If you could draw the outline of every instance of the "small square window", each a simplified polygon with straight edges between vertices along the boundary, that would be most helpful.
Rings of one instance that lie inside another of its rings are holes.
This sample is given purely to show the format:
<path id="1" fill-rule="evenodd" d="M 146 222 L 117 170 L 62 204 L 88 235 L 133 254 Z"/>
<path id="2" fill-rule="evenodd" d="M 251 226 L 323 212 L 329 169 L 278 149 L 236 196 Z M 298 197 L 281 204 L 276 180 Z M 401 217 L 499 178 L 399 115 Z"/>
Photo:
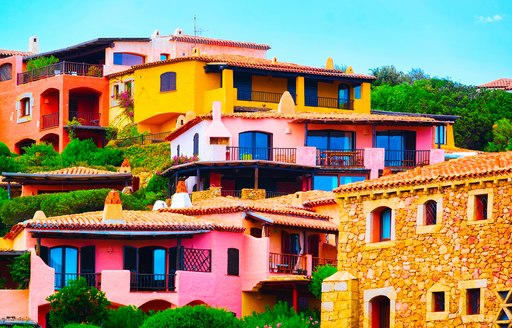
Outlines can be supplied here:
<path id="1" fill-rule="evenodd" d="M 432 312 L 444 312 L 445 310 L 445 293 L 444 291 L 441 291 L 437 292 L 433 292 L 432 295 Z"/>
<path id="2" fill-rule="evenodd" d="M 115 100 L 119 100 L 119 84 L 118 86 L 117 84 L 113 86 L 113 99 Z"/>
<path id="3" fill-rule="evenodd" d="M 161 61 L 168 60 L 170 57 L 170 55 L 165 53 L 161 53 L 160 55 L 160 59 Z"/>
<path id="4" fill-rule="evenodd" d="M 475 220 L 487 220 L 488 216 L 488 210 L 487 212 L 488 202 L 488 195 L 486 194 L 483 194 L 479 195 L 475 195 Z"/>
<path id="5" fill-rule="evenodd" d="M 481 292 L 480 288 L 472 288 L 466 290 L 466 314 L 469 315 L 473 315 L 480 314 L 480 296 Z"/>
<path id="6" fill-rule="evenodd" d="M 433 225 L 437 224 L 437 202 L 432 200 L 430 200 L 425 203 L 425 225 Z"/>

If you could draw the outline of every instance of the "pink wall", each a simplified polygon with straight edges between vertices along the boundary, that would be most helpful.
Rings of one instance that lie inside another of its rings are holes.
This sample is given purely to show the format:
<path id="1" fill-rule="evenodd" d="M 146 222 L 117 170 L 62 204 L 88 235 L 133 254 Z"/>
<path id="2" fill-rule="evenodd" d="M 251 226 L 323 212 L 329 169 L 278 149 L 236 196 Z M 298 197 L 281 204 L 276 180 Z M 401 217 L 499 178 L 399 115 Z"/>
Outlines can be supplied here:
<path id="1" fill-rule="evenodd" d="M 29 292 L 28 288 L 23 290 L 0 290 L 0 318 L 3 318 L 7 316 L 14 316 L 18 318 L 28 317 L 28 308 L 27 304 L 29 303 Z"/>
<path id="2" fill-rule="evenodd" d="M 256 238 L 249 235 L 244 235 L 244 244 L 243 259 L 247 259 L 242 262 L 241 268 L 243 269 L 242 290 L 245 291 L 251 291 L 261 281 L 265 280 L 268 274 L 269 260 L 269 238 Z"/>

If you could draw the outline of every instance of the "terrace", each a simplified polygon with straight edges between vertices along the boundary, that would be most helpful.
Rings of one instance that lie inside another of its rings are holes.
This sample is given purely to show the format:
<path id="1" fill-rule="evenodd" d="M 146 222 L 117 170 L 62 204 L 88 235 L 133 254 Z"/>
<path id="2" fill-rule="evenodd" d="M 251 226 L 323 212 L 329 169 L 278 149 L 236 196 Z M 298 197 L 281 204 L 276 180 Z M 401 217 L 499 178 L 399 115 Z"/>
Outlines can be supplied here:
<path id="1" fill-rule="evenodd" d="M 103 77 L 103 65 L 69 62 L 63 61 L 58 63 L 53 64 L 43 67 L 20 73 L 17 76 L 17 85 L 24 84 L 60 75 L 84 76 L 99 78 Z"/>

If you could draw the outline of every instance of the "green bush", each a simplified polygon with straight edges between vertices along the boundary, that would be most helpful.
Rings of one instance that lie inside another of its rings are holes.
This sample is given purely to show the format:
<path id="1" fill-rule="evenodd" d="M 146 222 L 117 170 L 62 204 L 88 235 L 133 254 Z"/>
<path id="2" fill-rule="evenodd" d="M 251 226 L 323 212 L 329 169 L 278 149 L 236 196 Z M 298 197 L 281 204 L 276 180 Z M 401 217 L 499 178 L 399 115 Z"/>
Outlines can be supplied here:
<path id="1" fill-rule="evenodd" d="M 333 266 L 328 264 L 326 265 L 317 267 L 315 271 L 313 271 L 310 286 L 309 284 L 309 289 L 314 296 L 318 299 L 321 299 L 322 289 L 322 283 L 324 279 L 332 275 L 337 272 L 337 268 Z"/>
<path id="2" fill-rule="evenodd" d="M 69 324 L 64 327 L 65 328 L 100 328 L 100 326 L 90 324 L 86 324 L 72 323 L 74 324 Z M 120 325 L 119 327 L 121 327 Z"/>
<path id="3" fill-rule="evenodd" d="M 21 166 L 16 162 L 15 158 L 6 156 L 0 155 L 0 172 L 19 172 L 21 168 Z"/>
<path id="4" fill-rule="evenodd" d="M 128 306 L 122 306 L 117 309 L 113 309 L 109 310 L 107 319 L 103 323 L 102 328 L 117 328 L 121 327 L 126 328 L 139 328 L 143 324 L 147 317 L 145 313 L 140 309 L 132 305 Z"/>
<path id="5" fill-rule="evenodd" d="M 178 308 L 168 309 L 157 313 L 146 320 L 142 326 L 142 328 L 209 328 L 213 327 L 234 328 L 242 327 L 240 322 L 233 314 L 222 309 L 207 307 L 203 305 L 199 305 L 194 307 L 187 306 Z"/>
<path id="6" fill-rule="evenodd" d="M 73 166 L 82 165 L 85 163 L 91 166 L 106 166 L 110 165 L 115 166 L 120 166 L 124 158 L 123 151 L 120 149 L 108 147 L 106 148 L 98 148 L 94 142 L 90 139 L 83 140 L 73 139 L 66 147 L 61 154 L 63 166 Z"/>
<path id="7" fill-rule="evenodd" d="M 70 281 L 66 286 L 47 298 L 50 303 L 50 326 L 56 328 L 60 328 L 72 323 L 83 323 L 101 325 L 102 321 L 107 317 L 108 311 L 107 307 L 111 304 L 105 296 L 105 293 L 93 287 L 89 287 L 85 278 L 79 277 L 78 279 Z"/>
<path id="8" fill-rule="evenodd" d="M 28 252 L 14 258 L 10 264 L 8 265 L 10 270 L 11 277 L 14 282 L 18 283 L 18 289 L 26 289 L 28 286 L 30 275 L 30 253 Z"/>
<path id="9" fill-rule="evenodd" d="M 32 59 L 30 59 L 27 63 L 26 70 L 28 71 L 40 68 L 53 64 L 60 62 L 58 61 L 60 60 L 52 55 L 48 57 L 44 56 Z"/>
<path id="10" fill-rule="evenodd" d="M 0 156 L 3 156 L 10 157 L 12 154 L 10 150 L 6 144 L 2 142 L 0 142 Z"/>
<path id="11" fill-rule="evenodd" d="M 262 313 L 253 312 L 252 316 L 247 316 L 242 319 L 243 327 L 251 328 L 264 327 L 298 328 L 309 327 L 319 327 L 320 325 L 318 318 L 318 314 L 308 313 L 309 314 L 303 313 L 297 314 L 292 307 L 288 306 L 286 302 L 279 301 L 272 310 L 267 304 L 266 311 Z"/>
<path id="12" fill-rule="evenodd" d="M 42 200 L 50 196 L 48 193 L 43 195 L 34 196 L 26 197 L 20 197 L 12 199 L 9 201 L 3 201 L 0 210 L 0 217 L 3 223 L 9 228 L 15 224 L 24 220 L 31 219 L 36 211 L 40 209 L 40 207 Z"/>
<path id="13" fill-rule="evenodd" d="M 49 169 L 58 169 L 62 167 L 62 162 L 61 162 L 59 153 L 55 151 L 55 150 L 51 144 L 46 143 L 41 143 L 22 148 L 26 151 L 24 154 L 17 157 L 16 160 L 19 164 L 23 171 L 33 171 Z"/>

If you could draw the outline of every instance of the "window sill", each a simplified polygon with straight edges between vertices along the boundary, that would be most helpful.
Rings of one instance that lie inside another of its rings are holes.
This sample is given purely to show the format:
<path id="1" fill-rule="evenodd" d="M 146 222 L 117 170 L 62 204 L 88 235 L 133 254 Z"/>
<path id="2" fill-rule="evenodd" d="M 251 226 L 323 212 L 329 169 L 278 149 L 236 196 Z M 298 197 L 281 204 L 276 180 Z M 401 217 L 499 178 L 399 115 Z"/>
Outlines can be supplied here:
<path id="1" fill-rule="evenodd" d="M 483 322 L 484 320 L 484 314 L 477 314 L 473 315 L 463 315 L 461 316 L 463 323 L 479 322 Z"/>
<path id="2" fill-rule="evenodd" d="M 396 246 L 395 245 L 395 241 L 393 240 L 389 241 L 387 241 L 379 242 L 368 243 L 364 246 L 364 250 L 371 250 L 388 248 Z"/>
<path id="3" fill-rule="evenodd" d="M 447 320 L 449 316 L 449 312 L 447 311 L 443 311 L 445 312 L 427 312 L 426 319 L 428 321 L 436 321 Z"/>
<path id="4" fill-rule="evenodd" d="M 28 116 L 23 116 L 18 118 L 16 123 L 21 123 L 28 122 L 32 120 L 32 116 L 30 115 Z"/>
<path id="5" fill-rule="evenodd" d="M 416 229 L 416 233 L 419 234 L 424 234 L 437 233 L 439 232 L 441 228 L 441 224 L 436 224 L 434 225 L 429 225 L 417 226 Z"/>
<path id="6" fill-rule="evenodd" d="M 468 220 L 467 224 L 468 223 L 470 225 L 482 225 L 487 224 L 492 222 L 492 221 L 489 217 L 488 219 L 482 220 Z"/>

